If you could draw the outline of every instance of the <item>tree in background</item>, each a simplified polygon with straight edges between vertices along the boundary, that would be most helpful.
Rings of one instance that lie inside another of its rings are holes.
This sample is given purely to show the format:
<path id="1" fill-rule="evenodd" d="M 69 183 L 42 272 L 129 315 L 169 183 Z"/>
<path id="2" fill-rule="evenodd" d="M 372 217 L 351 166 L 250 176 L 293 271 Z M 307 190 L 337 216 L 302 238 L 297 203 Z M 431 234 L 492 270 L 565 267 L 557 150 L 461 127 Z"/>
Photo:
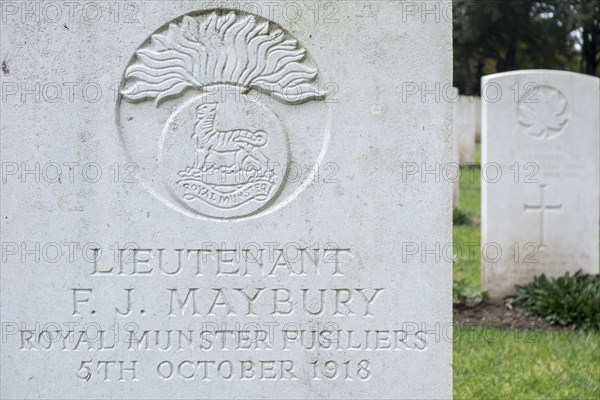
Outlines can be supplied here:
<path id="1" fill-rule="evenodd" d="M 581 55 L 580 72 L 592 75 L 599 75 L 600 53 L 600 2 L 593 0 L 572 0 L 568 1 L 554 0 L 543 3 L 549 7 L 556 16 L 556 20 L 563 22 L 571 34 L 573 34 L 577 41 L 577 45 L 581 50 Z"/>
<path id="2" fill-rule="evenodd" d="M 597 76 L 600 57 L 600 2 L 592 0 L 549 0 L 545 1 L 525 0 L 454 0 L 454 82 L 463 94 L 479 93 L 481 76 L 491 73 L 533 68 L 556 69 L 582 72 Z"/>

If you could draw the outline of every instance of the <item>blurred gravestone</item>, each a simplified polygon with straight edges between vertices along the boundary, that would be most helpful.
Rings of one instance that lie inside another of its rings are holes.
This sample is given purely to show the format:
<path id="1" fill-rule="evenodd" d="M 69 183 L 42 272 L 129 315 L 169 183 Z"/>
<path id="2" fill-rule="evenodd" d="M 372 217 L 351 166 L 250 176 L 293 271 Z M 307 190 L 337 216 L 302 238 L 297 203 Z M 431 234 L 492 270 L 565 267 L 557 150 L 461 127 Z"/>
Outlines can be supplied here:
<path id="1" fill-rule="evenodd" d="M 459 106 L 459 93 L 457 88 L 453 88 L 451 98 L 452 100 L 456 99 L 457 100 L 452 102 L 453 116 L 452 139 L 453 137 L 453 161 L 458 167 L 460 164 L 459 136 L 457 131 L 454 127 L 457 123 L 456 119 L 457 117 L 457 110 L 456 110 Z M 460 208 L 460 179 L 456 179 L 453 183 L 453 208 Z"/>
<path id="2" fill-rule="evenodd" d="M 457 136 L 460 162 L 462 164 L 475 163 L 475 152 L 476 140 L 475 136 L 476 132 L 475 123 L 475 105 L 474 98 L 470 96 L 459 96 L 458 102 L 454 103 L 454 134 Z"/>
<path id="3" fill-rule="evenodd" d="M 598 273 L 599 167 L 599 78 L 569 72 L 542 70 L 532 70 L 498 74 L 484 77 L 482 83 L 483 106 L 482 165 L 482 259 L 483 288 L 496 298 L 514 293 L 514 285 L 526 283 L 541 274 L 556 276 L 581 269 L 589 273 Z"/>
<path id="4" fill-rule="evenodd" d="M 481 139 L 481 131 L 482 127 L 481 112 L 482 112 L 481 108 L 482 106 L 481 101 L 481 97 L 477 96 L 478 97 L 474 97 L 475 109 L 475 129 L 476 143 L 480 143 Z"/>

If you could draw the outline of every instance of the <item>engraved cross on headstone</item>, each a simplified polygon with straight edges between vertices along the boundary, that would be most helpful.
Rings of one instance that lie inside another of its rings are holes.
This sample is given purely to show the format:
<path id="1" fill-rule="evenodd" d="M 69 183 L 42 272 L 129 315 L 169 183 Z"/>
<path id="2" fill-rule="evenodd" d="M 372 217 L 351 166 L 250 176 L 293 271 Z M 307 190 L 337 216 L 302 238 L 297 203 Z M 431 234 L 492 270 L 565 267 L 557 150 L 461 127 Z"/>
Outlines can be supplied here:
<path id="1" fill-rule="evenodd" d="M 540 215 L 540 237 L 539 244 L 540 248 L 545 248 L 544 239 L 544 215 L 545 211 L 556 211 L 561 210 L 563 204 L 553 205 L 546 204 L 544 195 L 546 184 L 540 184 L 540 204 L 536 205 L 531 205 L 525 204 L 524 207 L 525 212 L 532 211 L 539 211 Z"/>

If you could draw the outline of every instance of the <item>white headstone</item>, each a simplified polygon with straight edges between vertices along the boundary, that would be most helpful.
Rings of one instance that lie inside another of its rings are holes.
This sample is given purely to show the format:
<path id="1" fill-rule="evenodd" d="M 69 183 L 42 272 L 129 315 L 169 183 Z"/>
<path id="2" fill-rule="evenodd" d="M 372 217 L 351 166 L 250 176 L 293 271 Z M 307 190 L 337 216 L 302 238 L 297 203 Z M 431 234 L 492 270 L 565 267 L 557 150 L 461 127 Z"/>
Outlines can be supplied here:
<path id="1" fill-rule="evenodd" d="M 342 2 L 252 2 L 240 9 L 240 2 L 152 1 L 144 2 L 100 2 L 70 10 L 63 3 L 53 3 L 62 16 L 33 11 L 29 3 L 2 2 L 2 254 L 1 277 L 3 340 L 1 346 L 1 398 L 112 398 L 117 399 L 220 398 L 451 398 L 451 264 L 438 255 L 420 252 L 451 241 L 451 183 L 401 179 L 404 163 L 446 164 L 451 161 L 451 138 L 447 131 L 449 106 L 438 101 L 421 102 L 421 94 L 404 97 L 405 83 L 451 82 L 451 2 L 434 3 L 439 16 L 415 3 L 409 8 L 396 1 Z"/>
<path id="2" fill-rule="evenodd" d="M 598 249 L 599 193 L 599 111 L 599 78 L 563 71 L 531 70 L 485 76 L 482 81 L 483 105 L 482 166 L 482 263 L 483 287 L 496 298 L 514 293 L 514 285 L 527 283 L 538 275 L 556 276 L 581 269 L 589 273 L 598 273 L 599 263 Z"/>
<path id="3" fill-rule="evenodd" d="M 452 103 L 453 115 L 452 138 L 453 138 L 453 161 L 458 167 L 460 164 L 460 159 L 459 138 L 458 131 L 454 127 L 457 123 L 456 118 L 458 117 L 458 113 L 456 109 L 460 106 L 458 103 L 460 98 L 458 94 L 459 92 L 457 88 L 453 88 L 452 94 L 450 100 L 458 99 Z M 453 180 L 453 208 L 460 208 L 460 179 Z"/>
<path id="4" fill-rule="evenodd" d="M 476 144 L 475 131 L 475 103 L 472 96 L 460 96 L 458 101 L 454 105 L 454 126 L 455 134 L 458 138 L 460 163 L 475 163 L 475 148 Z"/>
<path id="5" fill-rule="evenodd" d="M 481 123 L 481 114 L 482 110 L 481 108 L 482 106 L 481 97 L 477 96 L 478 97 L 474 97 L 475 109 L 475 127 L 476 143 L 480 143 L 481 139 L 481 132 L 482 128 Z"/>

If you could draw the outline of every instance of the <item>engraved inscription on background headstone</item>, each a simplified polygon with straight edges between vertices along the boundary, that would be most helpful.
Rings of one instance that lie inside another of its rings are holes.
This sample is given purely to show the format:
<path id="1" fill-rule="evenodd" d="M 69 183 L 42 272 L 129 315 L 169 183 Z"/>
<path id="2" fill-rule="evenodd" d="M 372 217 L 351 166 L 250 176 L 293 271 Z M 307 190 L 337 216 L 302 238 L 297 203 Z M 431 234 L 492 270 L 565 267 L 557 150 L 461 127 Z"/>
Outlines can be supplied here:
<path id="1" fill-rule="evenodd" d="M 434 179 L 401 179 L 402 165 L 447 165 L 451 160 L 450 105 L 402 95 L 403 84 L 432 87 L 451 80 L 451 2 L 406 3 L 395 1 L 333 2 L 253 2 L 245 9 L 239 2 L 147 1 L 98 3 L 100 20 L 77 14 L 68 20 L 21 19 L 21 2 L 2 10 L 2 135 L 1 398 L 134 398 L 139 399 L 216 398 L 451 398 L 451 261 L 429 250 L 451 242 L 451 183 Z"/>
<path id="2" fill-rule="evenodd" d="M 482 141 L 482 261 L 483 287 L 498 298 L 514 292 L 514 285 L 528 282 L 541 273 L 555 276 L 581 269 L 589 273 L 598 273 L 599 167 L 599 110 L 599 78 L 567 72 L 533 70 L 485 76 L 482 82 L 484 122 Z"/>
<path id="3" fill-rule="evenodd" d="M 526 213 L 529 211 L 534 211 L 539 213 L 539 236 L 537 242 L 541 250 L 547 247 L 544 243 L 544 215 L 549 211 L 554 210 L 558 211 L 562 210 L 562 204 L 549 205 L 545 201 L 545 197 L 544 197 L 546 185 L 544 184 L 540 184 L 540 203 L 535 205 L 525 204 L 524 207 Z"/>

